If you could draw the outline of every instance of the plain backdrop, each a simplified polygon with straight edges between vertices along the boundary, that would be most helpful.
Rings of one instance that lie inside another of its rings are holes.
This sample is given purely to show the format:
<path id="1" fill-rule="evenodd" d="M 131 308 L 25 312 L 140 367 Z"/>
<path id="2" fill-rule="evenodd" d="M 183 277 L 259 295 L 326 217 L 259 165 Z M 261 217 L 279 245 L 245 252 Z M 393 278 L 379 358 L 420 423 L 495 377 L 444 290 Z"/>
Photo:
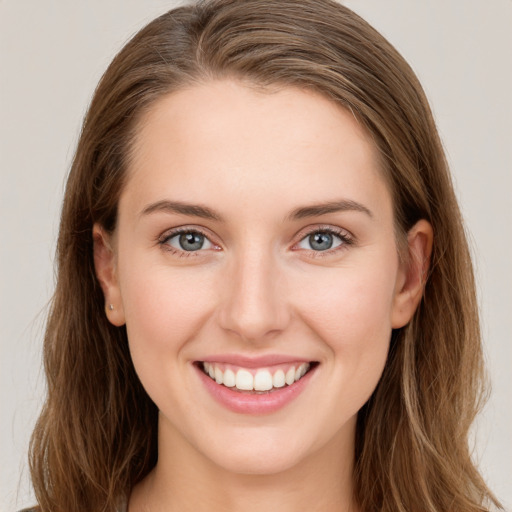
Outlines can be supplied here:
<path id="1" fill-rule="evenodd" d="M 53 258 L 63 186 L 77 140 L 81 121 L 95 86 L 111 59 L 129 37 L 155 16 L 175 6 L 175 1 L 151 0 L 0 0 L 0 318 L 0 512 L 12 511 L 33 503 L 26 464 L 28 440 L 44 395 L 44 382 L 41 366 L 41 346 L 46 307 L 53 289 Z M 398 48 L 417 72 L 431 102 L 448 155 L 473 248 L 478 281 L 486 355 L 493 386 L 491 398 L 475 428 L 475 455 L 489 484 L 509 507 L 512 503 L 512 177 L 512 0 L 352 0 L 344 2 L 375 26 Z"/>

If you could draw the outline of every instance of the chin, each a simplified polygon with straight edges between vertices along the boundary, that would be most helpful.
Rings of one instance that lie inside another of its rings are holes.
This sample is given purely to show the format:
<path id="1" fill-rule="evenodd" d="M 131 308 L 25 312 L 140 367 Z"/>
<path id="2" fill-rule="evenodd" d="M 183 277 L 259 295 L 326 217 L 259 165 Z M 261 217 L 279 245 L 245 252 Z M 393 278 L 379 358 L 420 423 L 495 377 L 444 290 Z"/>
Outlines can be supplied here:
<path id="1" fill-rule="evenodd" d="M 298 466 L 320 448 L 321 440 L 317 437 L 311 437 L 309 432 L 295 429 L 295 434 L 291 433 L 289 424 L 286 429 L 275 426 L 235 429 L 221 437 L 213 438 L 208 442 L 196 447 L 205 456 L 217 466 L 231 473 L 250 475 L 272 475 L 288 471 Z"/>
<path id="2" fill-rule="evenodd" d="M 214 463 L 230 473 L 245 475 L 273 475 L 287 471 L 295 467 L 300 463 L 301 458 L 298 453 L 293 453 L 288 448 L 284 452 L 282 444 L 274 446 L 271 450 L 250 450 L 246 448 L 238 450 L 233 450 L 228 456 L 216 457 L 211 457 Z"/>

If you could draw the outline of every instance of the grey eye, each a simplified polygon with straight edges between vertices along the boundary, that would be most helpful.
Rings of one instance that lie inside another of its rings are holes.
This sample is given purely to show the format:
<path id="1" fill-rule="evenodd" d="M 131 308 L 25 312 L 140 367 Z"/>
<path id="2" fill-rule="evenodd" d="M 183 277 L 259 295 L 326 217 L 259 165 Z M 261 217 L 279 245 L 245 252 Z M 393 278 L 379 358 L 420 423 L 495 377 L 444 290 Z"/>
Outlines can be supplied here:
<path id="1" fill-rule="evenodd" d="M 197 251 L 203 249 L 208 249 L 212 247 L 212 243 L 202 234 L 194 231 L 184 232 L 175 235 L 169 238 L 167 242 L 170 246 L 183 251 L 190 252 Z"/>
<path id="2" fill-rule="evenodd" d="M 337 247 L 343 243 L 342 237 L 332 232 L 326 231 L 316 231 L 307 236 L 303 239 L 298 244 L 300 248 L 309 250 L 318 251 L 325 251 Z"/>
<path id="3" fill-rule="evenodd" d="M 333 244 L 333 236 L 328 233 L 313 233 L 315 234 L 309 235 L 308 240 L 310 245 L 313 250 L 322 251 L 327 250 L 331 248 Z"/>

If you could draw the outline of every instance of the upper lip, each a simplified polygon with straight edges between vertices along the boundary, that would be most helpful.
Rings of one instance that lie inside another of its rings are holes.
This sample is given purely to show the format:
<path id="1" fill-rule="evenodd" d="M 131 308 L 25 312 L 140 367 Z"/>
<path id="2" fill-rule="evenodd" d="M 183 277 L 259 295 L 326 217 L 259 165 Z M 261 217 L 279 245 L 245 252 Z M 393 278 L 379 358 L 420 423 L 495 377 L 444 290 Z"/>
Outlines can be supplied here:
<path id="1" fill-rule="evenodd" d="M 215 363 L 225 363 L 246 368 L 258 368 L 290 363 L 305 363 L 310 362 L 313 360 L 305 358 L 288 355 L 278 354 L 272 354 L 254 357 L 235 354 L 220 354 L 206 357 L 200 361 L 204 362 Z"/>

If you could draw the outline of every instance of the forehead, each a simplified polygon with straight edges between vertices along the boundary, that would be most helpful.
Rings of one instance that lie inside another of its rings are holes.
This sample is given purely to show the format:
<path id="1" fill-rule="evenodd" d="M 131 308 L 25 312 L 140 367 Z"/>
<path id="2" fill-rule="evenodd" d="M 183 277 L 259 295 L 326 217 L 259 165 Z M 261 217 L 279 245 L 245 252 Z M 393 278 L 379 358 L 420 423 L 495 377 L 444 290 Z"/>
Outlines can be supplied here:
<path id="1" fill-rule="evenodd" d="M 155 101 L 139 122 L 136 132 L 135 154 L 140 154 L 151 140 L 157 143 L 155 136 L 158 129 L 164 128 L 168 136 L 184 142 L 193 138 L 211 139 L 236 134 L 240 141 L 253 139 L 262 144 L 268 141 L 275 149 L 289 141 L 293 143 L 295 149 L 307 145 L 333 144 L 341 149 L 348 135 L 352 143 L 357 139 L 360 144 L 352 149 L 375 153 L 375 149 L 366 132 L 352 113 L 316 92 L 295 87 L 267 88 L 258 87 L 249 83 L 226 79 L 193 85 L 168 94 Z M 280 136 L 278 140 L 274 139 L 275 134 Z"/>
<path id="2" fill-rule="evenodd" d="M 147 202 L 170 188 L 178 200 L 189 200 L 192 193 L 200 202 L 210 199 L 214 191 L 223 188 L 233 196 L 250 199 L 258 194 L 261 207 L 273 199 L 293 206 L 293 200 L 315 202 L 350 194 L 351 199 L 361 201 L 368 192 L 382 194 L 384 184 L 375 146 L 363 128 L 351 113 L 318 93 L 290 87 L 269 91 L 263 91 L 232 80 L 220 80 L 189 87 L 169 94 L 157 100 L 139 122 L 129 170 L 128 188 L 137 191 L 137 196 L 148 195 Z"/>

